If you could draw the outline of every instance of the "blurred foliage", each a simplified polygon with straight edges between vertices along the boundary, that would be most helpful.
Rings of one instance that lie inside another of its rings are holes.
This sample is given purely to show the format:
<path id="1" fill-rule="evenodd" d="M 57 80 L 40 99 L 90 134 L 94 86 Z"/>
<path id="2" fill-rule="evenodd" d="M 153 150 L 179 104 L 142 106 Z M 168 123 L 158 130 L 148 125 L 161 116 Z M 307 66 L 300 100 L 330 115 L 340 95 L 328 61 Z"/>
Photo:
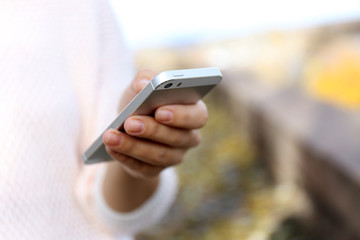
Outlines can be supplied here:
<path id="1" fill-rule="evenodd" d="M 202 131 L 202 143 L 188 154 L 185 161 L 177 168 L 179 177 L 180 187 L 177 199 L 170 212 L 163 222 L 137 237 L 142 240 L 183 239 L 202 239 L 206 240 L 219 239 L 240 239 L 257 240 L 268 239 L 281 223 L 284 218 L 289 215 L 297 201 L 298 196 L 295 190 L 289 186 L 275 187 L 270 179 L 264 166 L 251 145 L 240 135 L 235 122 L 231 118 L 225 105 L 214 91 L 206 100 L 209 111 L 209 120 L 207 125 Z M 270 239 L 295 239 L 282 237 L 276 238 L 283 233 L 278 233 Z"/>
<path id="2" fill-rule="evenodd" d="M 138 236 L 138 240 L 187 239 L 211 240 L 215 239 L 267 240 L 310 240 L 314 238 L 309 235 L 299 218 L 305 216 L 309 206 L 306 198 L 300 188 L 293 183 L 286 182 L 274 184 L 270 178 L 260 156 L 241 134 L 237 123 L 230 116 L 229 109 L 215 90 L 206 99 L 209 110 L 209 120 L 207 126 L 201 130 L 203 138 L 201 145 L 188 153 L 185 161 L 177 167 L 180 186 L 179 193 L 175 203 L 167 216 L 161 223 Z M 213 66 L 219 66 L 223 71 L 250 72 L 266 87 L 273 88 L 300 87 L 313 97 L 347 108 L 359 110 L 360 102 L 360 39 L 358 34 L 360 30 L 358 22 L 291 31 L 274 31 L 257 35 L 245 36 L 239 39 L 230 39 L 223 41 L 204 43 L 174 48 L 150 49 L 138 51 L 137 64 L 139 68 L 152 68 L 158 71 L 173 69 Z M 237 109 L 233 105 L 230 109 Z"/>
<path id="3" fill-rule="evenodd" d="M 270 238 L 270 240 L 290 240 L 288 239 L 295 240 L 315 240 L 316 238 L 306 233 L 307 232 L 305 227 L 301 224 L 301 220 L 298 219 L 293 217 L 290 217 L 285 219 L 273 233 Z"/>
<path id="4" fill-rule="evenodd" d="M 320 26 L 301 29 L 277 30 L 272 30 L 235 38 L 207 42 L 186 46 L 170 48 L 142 49 L 136 53 L 136 63 L 139 68 L 151 68 L 157 71 L 172 69 L 214 66 L 220 67 L 224 71 L 238 71 L 251 72 L 263 84 L 271 88 L 283 88 L 289 86 L 304 87 L 303 89 L 313 97 L 345 108 L 358 110 L 360 106 L 360 29 L 359 21 L 336 23 L 325 26 Z"/>
<path id="5" fill-rule="evenodd" d="M 359 46 L 360 40 L 359 36 L 339 37 L 321 47 L 308 62 L 306 67 L 305 80 L 306 89 L 314 96 L 323 100 L 337 104 L 343 107 L 347 107 L 355 109 L 360 107 L 360 48 Z"/>

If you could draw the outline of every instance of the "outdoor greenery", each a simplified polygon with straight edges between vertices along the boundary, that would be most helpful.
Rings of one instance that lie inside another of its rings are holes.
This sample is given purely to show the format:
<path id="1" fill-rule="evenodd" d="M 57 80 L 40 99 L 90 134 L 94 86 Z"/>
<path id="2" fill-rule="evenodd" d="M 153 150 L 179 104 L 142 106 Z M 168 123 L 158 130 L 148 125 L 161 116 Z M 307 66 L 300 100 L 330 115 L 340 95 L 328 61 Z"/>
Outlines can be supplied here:
<path id="1" fill-rule="evenodd" d="M 258 157 L 252 146 L 244 139 L 237 129 L 237 123 L 233 121 L 218 94 L 214 92 L 205 99 L 209 109 L 209 122 L 202 131 L 202 142 L 200 146 L 189 152 L 185 161 L 177 167 L 180 185 L 178 197 L 168 216 L 158 225 L 141 234 L 137 239 L 146 240 L 174 239 L 179 240 L 199 239 L 203 240 L 234 239 L 261 240 L 270 239 L 277 240 L 296 239 L 301 240 L 302 233 L 295 221 L 286 221 L 283 227 L 281 223 L 285 218 L 285 214 L 291 206 L 293 192 L 291 188 L 274 186 L 262 162 Z M 294 234 L 299 238 L 293 238 Z"/>

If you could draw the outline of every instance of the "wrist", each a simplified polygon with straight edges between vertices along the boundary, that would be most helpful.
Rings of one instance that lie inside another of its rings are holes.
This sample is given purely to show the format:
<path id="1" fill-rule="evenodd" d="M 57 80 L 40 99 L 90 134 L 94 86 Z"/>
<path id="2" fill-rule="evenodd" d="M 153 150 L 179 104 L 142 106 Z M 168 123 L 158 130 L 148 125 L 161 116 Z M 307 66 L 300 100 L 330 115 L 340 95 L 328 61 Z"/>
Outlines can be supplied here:
<path id="1" fill-rule="evenodd" d="M 134 177 L 126 171 L 120 163 L 114 161 L 108 163 L 106 167 L 104 179 L 103 178 L 102 192 L 104 196 L 104 199 L 109 206 L 113 209 L 120 212 L 129 212 L 134 210 L 139 207 L 151 197 L 156 190 L 159 183 L 159 176 L 154 177 L 146 179 Z"/>

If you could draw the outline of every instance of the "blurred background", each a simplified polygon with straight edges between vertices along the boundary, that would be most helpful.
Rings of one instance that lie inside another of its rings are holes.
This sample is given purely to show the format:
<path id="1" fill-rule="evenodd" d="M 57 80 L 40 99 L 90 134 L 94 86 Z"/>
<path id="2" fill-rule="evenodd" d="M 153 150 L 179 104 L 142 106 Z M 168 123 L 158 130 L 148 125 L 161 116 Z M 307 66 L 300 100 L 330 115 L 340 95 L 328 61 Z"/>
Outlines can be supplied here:
<path id="1" fill-rule="evenodd" d="M 209 122 L 202 132 L 203 140 L 200 146 L 189 153 L 184 163 L 177 168 L 180 181 L 180 189 L 177 200 L 166 219 L 161 224 L 137 236 L 140 240 L 165 239 L 234 239 L 255 240 L 360 239 L 360 14 L 360 0 L 328 1 L 322 0 L 308 1 L 263 0 L 243 1 L 227 0 L 217 1 L 191 0 L 173 1 L 157 0 L 149 1 L 135 0 L 129 1 L 113 0 L 112 4 L 117 15 L 128 47 L 132 51 L 137 69 L 150 68 L 159 72 L 164 70 L 216 66 L 222 70 L 224 77 L 222 82 L 205 100 L 209 108 Z"/>

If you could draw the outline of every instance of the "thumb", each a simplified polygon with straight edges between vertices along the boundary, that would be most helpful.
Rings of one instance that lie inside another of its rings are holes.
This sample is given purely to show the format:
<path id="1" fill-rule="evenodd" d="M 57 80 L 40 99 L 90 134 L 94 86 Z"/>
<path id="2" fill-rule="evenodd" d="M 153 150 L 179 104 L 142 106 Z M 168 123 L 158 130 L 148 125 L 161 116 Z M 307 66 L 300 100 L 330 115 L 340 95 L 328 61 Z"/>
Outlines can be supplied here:
<path id="1" fill-rule="evenodd" d="M 155 77 L 157 73 L 151 70 L 147 69 L 137 72 L 130 86 L 131 87 L 134 94 L 135 94 L 133 97 L 143 89 L 153 77 Z"/>
<path id="2" fill-rule="evenodd" d="M 120 110 L 128 104 L 151 80 L 155 75 L 156 77 L 156 72 L 153 71 L 148 69 L 144 69 L 146 70 L 141 70 L 137 72 L 137 73 L 132 81 L 126 89 L 123 95 L 121 102 L 119 106 Z"/>

